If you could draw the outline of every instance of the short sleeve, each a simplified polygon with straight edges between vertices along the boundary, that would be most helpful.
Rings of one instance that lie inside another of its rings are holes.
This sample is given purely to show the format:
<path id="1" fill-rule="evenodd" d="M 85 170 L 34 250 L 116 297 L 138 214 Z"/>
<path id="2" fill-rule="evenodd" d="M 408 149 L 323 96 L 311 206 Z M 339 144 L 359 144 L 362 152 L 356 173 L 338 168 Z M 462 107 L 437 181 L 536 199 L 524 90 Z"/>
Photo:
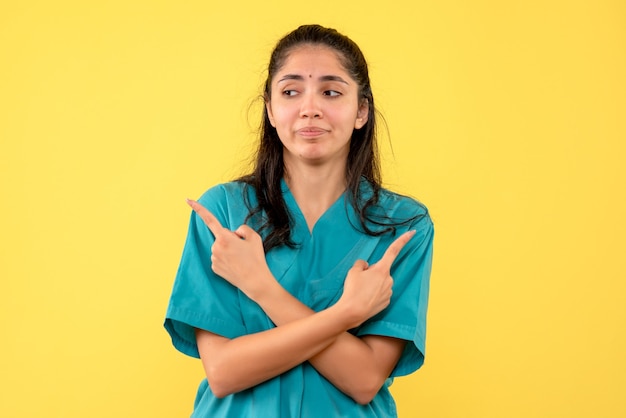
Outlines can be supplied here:
<path id="1" fill-rule="evenodd" d="M 382 335 L 407 340 L 405 349 L 391 376 L 402 376 L 412 373 L 423 365 L 425 353 L 426 321 L 433 250 L 434 227 L 430 218 L 427 214 L 418 219 L 409 229 L 416 229 L 416 234 L 403 249 L 392 265 L 391 274 L 394 280 L 392 299 L 389 306 L 384 310 L 364 323 L 357 331 L 357 335 Z"/>
<path id="2" fill-rule="evenodd" d="M 177 271 L 167 310 L 164 326 L 170 335 L 175 348 L 183 353 L 193 357 L 199 358 L 195 335 L 195 328 L 200 328 L 230 338 L 234 338 L 246 332 L 240 315 L 238 290 L 225 280 L 215 274 L 211 268 L 211 247 L 214 241 L 214 237 L 201 218 L 192 212 L 187 236 L 179 267 Z M 217 186 L 208 191 L 198 201 L 212 212 L 225 227 L 229 227 L 229 216 L 225 191 Z"/>

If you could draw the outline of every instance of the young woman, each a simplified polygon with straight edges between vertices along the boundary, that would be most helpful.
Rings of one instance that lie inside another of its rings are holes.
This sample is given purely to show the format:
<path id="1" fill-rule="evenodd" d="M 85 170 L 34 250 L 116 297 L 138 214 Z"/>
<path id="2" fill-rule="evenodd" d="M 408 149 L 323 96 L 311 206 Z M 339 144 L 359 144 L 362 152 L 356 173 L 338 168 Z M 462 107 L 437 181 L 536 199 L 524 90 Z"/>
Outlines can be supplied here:
<path id="1" fill-rule="evenodd" d="M 356 43 L 336 31 L 316 25 L 301 26 L 280 40 L 271 55 L 264 94 L 265 106 L 256 165 L 251 174 L 235 181 L 210 188 L 198 201 L 188 200 L 193 210 L 188 235 L 164 324 L 178 350 L 188 355 L 201 358 L 206 374 L 196 396 L 193 417 L 395 417 L 396 409 L 388 388 L 394 376 L 406 375 L 418 369 L 424 361 L 426 314 L 432 253 L 433 226 L 425 207 L 413 200 L 381 188 L 377 153 L 374 103 L 366 62 Z"/>

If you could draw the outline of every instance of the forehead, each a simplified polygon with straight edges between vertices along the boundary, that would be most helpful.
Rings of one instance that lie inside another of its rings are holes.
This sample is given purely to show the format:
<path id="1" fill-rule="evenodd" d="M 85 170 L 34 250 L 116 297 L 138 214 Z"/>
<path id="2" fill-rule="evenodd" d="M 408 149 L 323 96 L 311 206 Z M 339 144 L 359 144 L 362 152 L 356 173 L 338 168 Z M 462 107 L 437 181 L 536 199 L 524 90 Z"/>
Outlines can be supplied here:
<path id="1" fill-rule="evenodd" d="M 329 47 L 321 45 L 302 45 L 295 48 L 288 52 L 282 66 L 277 70 L 276 75 L 288 73 L 296 73 L 305 76 L 314 76 L 336 74 L 348 75 L 342 60 L 342 55 L 337 51 Z"/>

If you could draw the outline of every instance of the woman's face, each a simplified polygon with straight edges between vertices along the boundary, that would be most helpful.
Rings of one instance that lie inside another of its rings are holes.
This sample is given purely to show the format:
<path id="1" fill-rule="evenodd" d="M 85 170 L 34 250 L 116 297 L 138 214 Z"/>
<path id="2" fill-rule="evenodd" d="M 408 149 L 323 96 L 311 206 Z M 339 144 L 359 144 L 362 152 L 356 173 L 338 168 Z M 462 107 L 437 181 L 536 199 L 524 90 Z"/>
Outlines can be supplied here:
<path id="1" fill-rule="evenodd" d="M 271 83 L 271 96 L 266 104 L 270 122 L 276 130 L 284 148 L 284 160 L 286 165 L 301 162 L 318 165 L 332 163 L 345 164 L 348 155 L 350 139 L 354 128 L 358 129 L 366 124 L 368 116 L 368 105 L 366 101 L 359 102 L 357 84 L 342 66 L 335 51 L 327 47 L 314 45 L 303 45 L 290 52 L 283 66 L 275 75 Z"/>

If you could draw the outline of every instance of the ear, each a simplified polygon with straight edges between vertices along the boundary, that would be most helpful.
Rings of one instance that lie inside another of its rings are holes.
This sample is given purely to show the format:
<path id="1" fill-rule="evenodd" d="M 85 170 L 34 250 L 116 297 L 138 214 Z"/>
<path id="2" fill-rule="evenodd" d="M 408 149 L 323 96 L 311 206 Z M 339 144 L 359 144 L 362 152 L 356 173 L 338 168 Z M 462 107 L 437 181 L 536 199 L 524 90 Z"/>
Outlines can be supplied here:
<path id="1" fill-rule="evenodd" d="M 357 116 L 355 122 L 355 129 L 359 129 L 361 128 L 367 123 L 369 115 L 369 102 L 367 99 L 363 99 L 360 104 L 359 108 L 357 112 Z"/>
<path id="2" fill-rule="evenodd" d="M 270 123 L 274 128 L 276 127 L 275 122 L 273 115 L 273 113 L 271 107 L 271 103 L 268 97 L 267 96 L 264 98 L 266 109 Z"/>

